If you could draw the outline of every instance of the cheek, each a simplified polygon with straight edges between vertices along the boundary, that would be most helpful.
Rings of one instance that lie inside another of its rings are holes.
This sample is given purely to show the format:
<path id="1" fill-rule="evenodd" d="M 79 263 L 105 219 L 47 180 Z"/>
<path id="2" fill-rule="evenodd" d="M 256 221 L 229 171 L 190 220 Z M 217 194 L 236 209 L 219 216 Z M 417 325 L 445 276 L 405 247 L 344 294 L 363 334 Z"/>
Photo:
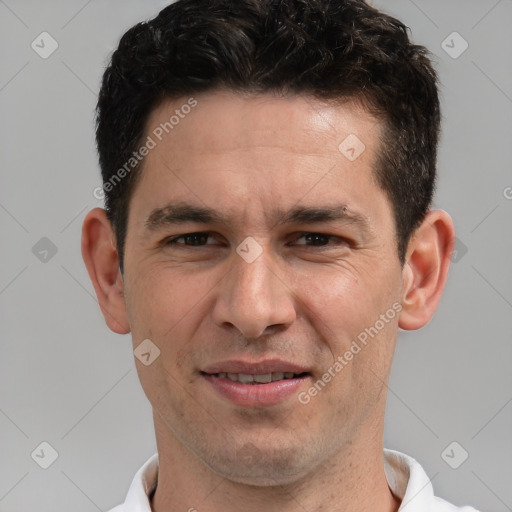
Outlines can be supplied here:
<path id="1" fill-rule="evenodd" d="M 183 319 L 192 313 L 202 294 L 198 287 L 190 287 L 190 280 L 186 280 L 165 269 L 159 268 L 154 268 L 147 271 L 140 269 L 126 288 L 126 297 L 127 309 L 135 344 L 139 338 L 150 338 L 163 348 L 163 340 L 172 335 L 172 331 L 177 328 Z"/>
<path id="2" fill-rule="evenodd" d="M 358 329 L 365 325 L 373 316 L 373 311 L 377 310 L 379 299 L 378 294 L 370 280 L 365 279 L 361 274 L 350 269 L 333 267 L 317 270 L 314 275 L 308 276 L 300 280 L 300 296 L 304 305 L 304 313 L 309 316 L 309 320 L 322 331 L 331 332 L 329 338 L 338 333 L 343 334 L 343 338 L 347 335 L 357 334 Z"/>
<path id="3" fill-rule="evenodd" d="M 223 274 L 218 272 L 192 273 L 162 266 L 156 266 L 146 272 L 139 272 L 128 297 L 128 312 L 132 329 L 134 347 L 144 339 L 149 338 L 159 347 L 165 369 L 174 375 L 181 366 L 189 367 L 196 351 L 204 351 L 205 347 L 199 346 L 194 350 L 193 341 L 204 323 L 208 329 L 207 334 L 201 339 L 208 339 L 208 333 L 211 333 L 208 318 L 213 308 L 213 297 L 218 291 L 218 286 Z"/>
<path id="4" fill-rule="evenodd" d="M 344 269 L 337 271 L 330 270 L 324 274 L 318 272 L 314 279 L 302 280 L 303 311 L 308 320 L 330 351 L 334 362 L 338 356 L 343 356 L 344 373 L 355 371 L 359 377 L 369 372 L 362 367 L 368 367 L 372 370 L 381 372 L 380 368 L 387 368 L 391 359 L 398 326 L 397 300 L 400 295 L 397 284 L 399 280 L 394 278 L 391 272 L 383 272 L 378 276 L 379 270 L 377 266 L 373 273 L 349 272 Z"/>

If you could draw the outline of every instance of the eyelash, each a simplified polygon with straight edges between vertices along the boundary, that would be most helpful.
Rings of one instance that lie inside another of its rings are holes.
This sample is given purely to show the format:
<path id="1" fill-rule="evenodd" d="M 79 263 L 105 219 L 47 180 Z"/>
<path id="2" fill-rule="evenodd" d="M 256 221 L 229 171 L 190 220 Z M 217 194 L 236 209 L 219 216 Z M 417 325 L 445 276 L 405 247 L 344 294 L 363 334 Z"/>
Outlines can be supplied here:
<path id="1" fill-rule="evenodd" d="M 344 245 L 348 244 L 348 241 L 340 237 L 318 232 L 302 232 L 293 240 L 297 240 L 301 238 L 310 236 L 317 237 L 322 237 L 329 241 L 325 244 L 315 245 L 297 244 L 307 247 L 323 247 L 343 244 Z M 183 234 L 164 240 L 163 245 L 181 245 L 187 247 L 203 247 L 214 244 L 189 244 L 177 242 L 180 239 L 186 239 L 187 237 L 202 236 L 211 237 L 211 234 L 206 232 L 194 232 Z M 336 243 L 328 243 L 334 239 Z"/>

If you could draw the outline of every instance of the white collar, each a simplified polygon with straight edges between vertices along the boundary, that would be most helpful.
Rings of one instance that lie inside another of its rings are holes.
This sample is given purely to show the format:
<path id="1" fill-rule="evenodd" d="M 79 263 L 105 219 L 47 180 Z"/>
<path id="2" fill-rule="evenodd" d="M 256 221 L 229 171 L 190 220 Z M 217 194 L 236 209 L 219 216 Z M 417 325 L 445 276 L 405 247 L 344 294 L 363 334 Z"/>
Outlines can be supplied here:
<path id="1" fill-rule="evenodd" d="M 419 463 L 411 457 L 396 451 L 384 449 L 384 467 L 388 484 L 391 490 L 402 502 L 398 512 L 478 512 L 470 507 L 456 507 L 441 499 L 434 496 L 433 489 L 429 478 Z M 124 504 L 114 508 L 109 512 L 151 512 L 150 501 L 149 497 L 156 488 L 158 477 L 158 454 L 153 454 L 137 472 L 128 491 Z"/>

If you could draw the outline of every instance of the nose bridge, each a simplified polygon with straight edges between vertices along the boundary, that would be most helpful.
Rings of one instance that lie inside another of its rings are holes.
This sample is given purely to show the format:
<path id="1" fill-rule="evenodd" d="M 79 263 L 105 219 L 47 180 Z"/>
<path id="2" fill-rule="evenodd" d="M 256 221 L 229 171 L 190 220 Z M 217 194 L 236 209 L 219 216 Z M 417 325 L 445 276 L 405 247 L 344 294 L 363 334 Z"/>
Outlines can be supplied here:
<path id="1" fill-rule="evenodd" d="M 230 324 L 236 327 L 244 336 L 254 338 L 260 336 L 269 326 L 286 325 L 292 322 L 295 315 L 292 297 L 287 288 L 274 271 L 273 257 L 269 248 L 257 248 L 250 239 L 246 244 L 242 243 L 237 249 L 237 254 L 233 255 L 232 269 L 226 277 L 222 284 L 215 308 L 215 321 L 219 324 Z"/>
<path id="2" fill-rule="evenodd" d="M 232 283 L 234 295 L 244 299 L 247 301 L 252 301 L 263 306 L 271 299 L 271 279 L 272 273 L 269 266 L 271 262 L 268 257 L 261 255 L 251 263 L 240 258 L 235 264 L 234 274 Z"/>

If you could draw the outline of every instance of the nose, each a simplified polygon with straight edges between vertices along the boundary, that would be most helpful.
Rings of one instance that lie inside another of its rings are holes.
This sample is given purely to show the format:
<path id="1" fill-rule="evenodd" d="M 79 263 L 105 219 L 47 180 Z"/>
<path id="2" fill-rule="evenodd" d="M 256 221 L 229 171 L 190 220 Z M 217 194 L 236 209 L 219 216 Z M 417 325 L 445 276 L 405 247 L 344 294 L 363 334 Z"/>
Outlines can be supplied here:
<path id="1" fill-rule="evenodd" d="M 213 311 L 213 321 L 222 328 L 235 327 L 244 337 L 254 339 L 278 329 L 286 327 L 292 324 L 296 317 L 296 312 L 291 287 L 284 276 L 279 276 L 275 268 L 271 268 L 272 263 L 269 250 L 265 250 L 255 261 L 249 263 L 237 254 L 233 254 L 233 267 L 219 284 L 220 290 Z"/>

